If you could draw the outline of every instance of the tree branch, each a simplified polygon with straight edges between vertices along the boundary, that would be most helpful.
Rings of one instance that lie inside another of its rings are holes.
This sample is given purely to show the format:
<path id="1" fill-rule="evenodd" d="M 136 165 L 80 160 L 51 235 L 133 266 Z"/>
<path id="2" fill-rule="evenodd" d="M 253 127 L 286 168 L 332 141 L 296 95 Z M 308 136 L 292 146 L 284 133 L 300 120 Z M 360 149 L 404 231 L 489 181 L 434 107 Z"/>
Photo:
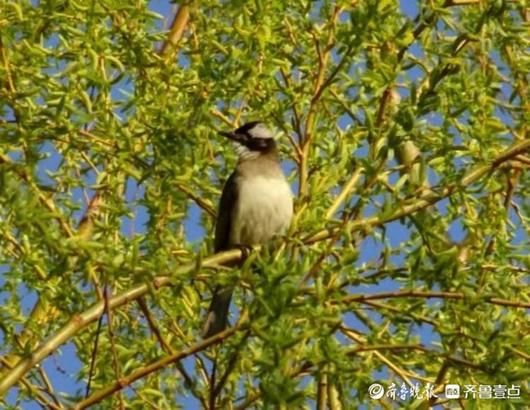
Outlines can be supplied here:
<path id="1" fill-rule="evenodd" d="M 188 22 L 189 18 L 189 4 L 185 3 L 180 5 L 178 10 L 174 17 L 171 27 L 167 38 L 162 45 L 159 54 L 162 55 L 168 55 L 171 50 L 174 54 L 176 52 L 178 43 L 181 39 Z"/>
<path id="2" fill-rule="evenodd" d="M 388 223 L 412 214 L 417 211 L 425 208 L 450 196 L 459 189 L 462 189 L 474 183 L 487 174 L 498 168 L 504 162 L 530 149 L 530 139 L 524 139 L 514 144 L 488 164 L 477 166 L 463 176 L 459 183 L 442 188 L 438 193 L 434 191 L 430 190 L 416 200 L 400 204 L 395 208 L 393 212 L 389 212 L 388 216 L 380 217 L 375 216 L 353 221 L 348 225 L 351 231 L 370 228 Z M 333 236 L 337 228 L 330 228 L 324 229 L 315 234 L 310 235 L 303 239 L 304 244 L 308 244 L 321 241 Z"/>
<path id="3" fill-rule="evenodd" d="M 340 300 L 329 302 L 335 304 L 358 302 L 362 302 L 368 300 L 372 300 L 396 298 L 404 298 L 408 297 L 419 298 L 430 298 L 453 299 L 463 300 L 469 298 L 464 293 L 458 292 L 445 292 L 425 291 L 406 290 L 402 291 L 385 292 L 368 295 L 350 295 Z M 530 302 L 507 300 L 490 296 L 478 296 L 477 300 L 496 305 L 530 309 Z"/>
<path id="4" fill-rule="evenodd" d="M 102 400 L 116 392 L 121 390 L 136 381 L 152 373 L 160 370 L 191 355 L 204 350 L 213 345 L 220 343 L 234 334 L 242 325 L 247 319 L 243 319 L 238 325 L 229 328 L 215 335 L 208 339 L 200 341 L 190 347 L 162 358 L 121 378 L 111 385 L 94 393 L 73 407 L 77 410 L 84 409 Z"/>
<path id="5" fill-rule="evenodd" d="M 299 173 L 299 190 L 301 197 L 307 193 L 307 183 L 309 171 L 308 164 L 316 116 L 316 108 L 324 90 L 330 85 L 333 79 L 343 66 L 353 47 L 349 46 L 343 57 L 326 81 L 325 76 L 328 64 L 330 52 L 333 47 L 334 41 L 334 33 L 338 16 L 341 10 L 341 7 L 336 6 L 330 19 L 329 23 L 330 25 L 326 47 L 323 52 L 320 48 L 319 40 L 316 35 L 312 33 L 317 51 L 319 64 L 313 89 L 313 94 L 310 104 L 305 124 L 304 137 L 300 142 L 302 154 L 300 158 Z"/>

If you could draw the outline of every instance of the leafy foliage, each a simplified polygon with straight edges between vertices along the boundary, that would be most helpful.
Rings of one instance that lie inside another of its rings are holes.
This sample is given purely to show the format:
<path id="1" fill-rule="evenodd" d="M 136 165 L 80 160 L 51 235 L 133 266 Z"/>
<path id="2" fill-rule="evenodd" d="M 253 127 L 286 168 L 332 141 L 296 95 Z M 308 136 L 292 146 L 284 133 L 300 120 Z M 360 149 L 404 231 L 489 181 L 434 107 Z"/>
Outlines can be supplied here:
<path id="1" fill-rule="evenodd" d="M 419 1 L 412 17 L 404 12 L 413 2 L 379 1 L 206 1 L 181 4 L 168 36 L 161 19 L 145 1 L 1 0 L 0 5 L 0 325 L 1 351 L 0 396 L 7 392 L 6 407 L 36 402 L 55 408 L 96 403 L 101 408 L 174 408 L 216 404 L 220 408 L 356 408 L 369 402 L 368 387 L 373 381 L 401 384 L 430 383 L 441 389 L 445 383 L 522 386 L 521 399 L 490 402 L 492 406 L 518 406 L 528 398 L 530 343 L 528 335 L 530 178 L 528 8 L 525 1 Z M 259 118 L 277 130 L 285 163 L 297 195 L 295 221 L 287 237 L 253 255 L 239 268 L 220 268 L 220 261 L 233 266 L 240 252 L 210 258 L 216 205 L 222 184 L 236 161 L 234 151 L 216 137 L 217 132 Z M 237 283 L 232 328 L 211 342 L 199 339 L 204 312 L 215 283 Z M 216 392 L 209 377 L 215 357 L 218 367 Z M 438 403 L 435 398 L 408 402 L 414 407 Z M 84 400 L 86 383 L 90 383 L 89 399 Z M 384 396 L 385 407 L 397 404 Z"/>

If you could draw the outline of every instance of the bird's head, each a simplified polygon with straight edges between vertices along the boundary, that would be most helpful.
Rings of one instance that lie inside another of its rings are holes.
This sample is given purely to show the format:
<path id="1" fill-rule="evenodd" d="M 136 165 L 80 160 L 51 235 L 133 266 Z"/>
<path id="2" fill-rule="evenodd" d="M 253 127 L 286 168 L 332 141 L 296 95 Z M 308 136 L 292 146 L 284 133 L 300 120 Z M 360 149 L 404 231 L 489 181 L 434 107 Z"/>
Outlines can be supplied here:
<path id="1" fill-rule="evenodd" d="M 220 132 L 220 134 L 230 139 L 236 143 L 236 149 L 241 158 L 246 159 L 256 158 L 257 156 L 275 151 L 276 145 L 272 132 L 262 123 L 258 121 L 254 121 L 245 124 L 231 132 Z"/>

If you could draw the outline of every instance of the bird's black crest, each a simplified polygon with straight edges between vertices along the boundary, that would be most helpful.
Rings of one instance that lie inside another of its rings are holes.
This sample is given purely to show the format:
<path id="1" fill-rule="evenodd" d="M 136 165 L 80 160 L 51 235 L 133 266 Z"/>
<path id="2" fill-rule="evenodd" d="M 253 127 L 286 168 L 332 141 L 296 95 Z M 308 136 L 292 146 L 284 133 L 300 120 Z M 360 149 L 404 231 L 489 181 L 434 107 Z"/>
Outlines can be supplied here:
<path id="1" fill-rule="evenodd" d="M 243 125 L 237 129 L 235 131 L 236 134 L 248 134 L 248 130 L 249 131 L 257 125 L 261 123 L 261 121 L 251 121 L 253 122 L 249 122 Z"/>

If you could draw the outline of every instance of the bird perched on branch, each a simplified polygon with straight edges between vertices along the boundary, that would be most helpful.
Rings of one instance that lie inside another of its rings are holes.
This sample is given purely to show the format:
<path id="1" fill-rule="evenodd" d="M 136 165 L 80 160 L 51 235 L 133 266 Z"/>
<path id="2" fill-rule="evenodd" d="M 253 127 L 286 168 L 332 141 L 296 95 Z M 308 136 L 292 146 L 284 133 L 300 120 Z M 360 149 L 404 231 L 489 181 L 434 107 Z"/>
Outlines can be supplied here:
<path id="1" fill-rule="evenodd" d="M 293 196 L 289 185 L 281 168 L 276 143 L 271 132 L 260 122 L 250 122 L 231 132 L 219 133 L 234 142 L 239 158 L 235 169 L 226 182 L 220 200 L 215 232 L 215 252 L 241 247 L 263 244 L 287 230 L 290 224 L 293 212 Z M 207 316 L 203 332 L 204 339 L 213 336 L 226 328 L 230 302 L 233 291 L 233 287 L 224 287 L 218 286 L 214 292 Z"/>

